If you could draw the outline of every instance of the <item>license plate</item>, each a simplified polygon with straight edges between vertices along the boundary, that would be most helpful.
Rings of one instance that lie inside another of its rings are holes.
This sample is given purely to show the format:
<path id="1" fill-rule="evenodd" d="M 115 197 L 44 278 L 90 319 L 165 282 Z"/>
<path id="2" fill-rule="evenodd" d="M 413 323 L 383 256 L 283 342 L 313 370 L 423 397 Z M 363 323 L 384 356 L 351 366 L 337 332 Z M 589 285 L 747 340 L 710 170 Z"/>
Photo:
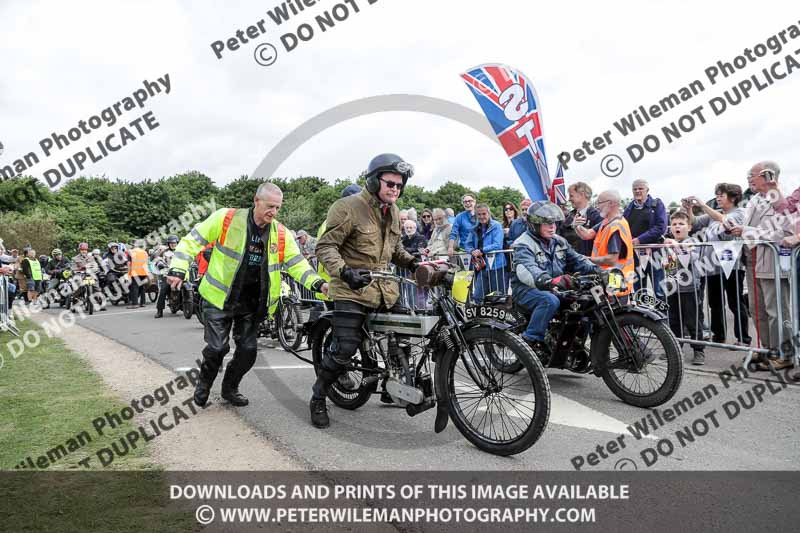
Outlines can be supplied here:
<path id="1" fill-rule="evenodd" d="M 483 305 L 466 307 L 466 317 L 468 320 L 484 318 L 491 319 L 496 319 L 501 321 L 505 321 L 507 312 L 505 309 Z"/>

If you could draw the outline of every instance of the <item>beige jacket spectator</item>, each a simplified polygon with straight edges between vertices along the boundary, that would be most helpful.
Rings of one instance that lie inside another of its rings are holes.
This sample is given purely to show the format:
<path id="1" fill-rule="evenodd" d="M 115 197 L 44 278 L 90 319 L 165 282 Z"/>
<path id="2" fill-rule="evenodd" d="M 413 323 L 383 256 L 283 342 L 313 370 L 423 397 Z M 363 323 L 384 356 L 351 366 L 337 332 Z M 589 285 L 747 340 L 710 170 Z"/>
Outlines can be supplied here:
<path id="1" fill-rule="evenodd" d="M 452 226 L 448 223 L 447 216 L 444 210 L 437 208 L 432 211 L 433 216 L 434 228 L 427 246 L 428 251 L 427 256 L 432 257 L 439 255 L 447 255 L 448 249 L 448 240 L 451 232 Z"/>

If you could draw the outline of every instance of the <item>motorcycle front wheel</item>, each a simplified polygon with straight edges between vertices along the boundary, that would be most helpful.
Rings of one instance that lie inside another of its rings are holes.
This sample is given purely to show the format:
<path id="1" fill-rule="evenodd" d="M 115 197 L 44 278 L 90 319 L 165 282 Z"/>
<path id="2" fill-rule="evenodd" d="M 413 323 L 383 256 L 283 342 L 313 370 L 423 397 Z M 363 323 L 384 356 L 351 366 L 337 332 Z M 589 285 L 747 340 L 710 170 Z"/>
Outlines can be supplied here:
<path id="1" fill-rule="evenodd" d="M 592 359 L 600 361 L 600 374 L 605 383 L 614 394 L 626 403 L 639 407 L 651 408 L 662 404 L 672 398 L 680 386 L 683 375 L 683 367 L 682 356 L 679 344 L 665 322 L 658 322 L 638 314 L 625 314 L 615 317 L 621 337 L 614 336 L 611 328 L 602 328 L 592 340 Z M 637 365 L 634 355 L 640 359 L 641 363 Z"/>
<path id="2" fill-rule="evenodd" d="M 283 349 L 296 351 L 301 346 L 303 339 L 301 332 L 301 318 L 297 304 L 286 298 L 281 298 L 276 311 L 275 322 L 279 341 Z"/>
<path id="3" fill-rule="evenodd" d="M 466 439 L 483 451 L 502 456 L 518 454 L 530 448 L 543 434 L 549 418 L 551 400 L 549 383 L 542 364 L 525 342 L 516 334 L 486 326 L 480 326 L 464 331 L 464 337 L 474 356 L 474 360 L 467 351 L 448 350 L 436 366 L 437 401 L 446 403 L 451 420 Z M 510 353 L 521 366 L 519 373 L 510 374 L 498 367 L 494 353 Z"/>

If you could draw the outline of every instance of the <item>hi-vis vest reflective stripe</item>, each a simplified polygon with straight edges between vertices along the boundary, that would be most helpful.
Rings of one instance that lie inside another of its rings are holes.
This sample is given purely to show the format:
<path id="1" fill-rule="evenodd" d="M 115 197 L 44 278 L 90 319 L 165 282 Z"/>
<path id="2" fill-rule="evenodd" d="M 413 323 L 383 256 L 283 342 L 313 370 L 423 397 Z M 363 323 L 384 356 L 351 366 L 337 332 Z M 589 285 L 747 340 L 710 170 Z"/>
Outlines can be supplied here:
<path id="1" fill-rule="evenodd" d="M 31 279 L 35 281 L 40 281 L 43 279 L 41 269 L 41 265 L 37 259 L 33 259 L 27 258 L 25 259 L 29 264 L 31 272 Z"/>
<path id="2" fill-rule="evenodd" d="M 148 276 L 148 260 L 149 260 L 147 252 L 141 249 L 133 249 L 131 252 L 131 260 L 129 270 L 130 276 L 141 276 L 145 277 Z"/>
<path id="3" fill-rule="evenodd" d="M 176 270 L 187 271 L 192 258 L 205 246 L 213 242 L 213 249 L 208 268 L 198 290 L 204 299 L 219 309 L 223 308 L 229 295 L 235 276 L 245 259 L 247 241 L 248 209 L 221 209 L 213 213 L 210 217 L 193 228 L 189 234 L 181 240 L 176 250 L 172 265 Z M 280 272 L 283 269 L 307 288 L 319 278 L 304 259 L 293 239 L 286 239 L 286 227 L 274 220 L 270 226 L 268 242 L 264 242 L 267 259 L 269 279 L 269 291 L 268 310 L 270 314 L 274 313 L 280 296 L 281 285 Z"/>
<path id="4" fill-rule="evenodd" d="M 627 289 L 614 294 L 619 296 L 628 295 L 632 290 L 635 273 L 634 268 L 634 251 L 632 241 L 631 234 L 627 220 L 621 217 L 617 217 L 601 227 L 595 238 L 592 253 L 592 257 L 600 257 L 608 255 L 608 244 L 610 239 L 614 233 L 619 232 L 620 236 L 626 247 L 626 254 L 624 257 L 620 254 L 617 261 L 616 267 L 621 269 L 627 281 Z M 602 268 L 607 269 L 614 268 L 605 264 Z"/>

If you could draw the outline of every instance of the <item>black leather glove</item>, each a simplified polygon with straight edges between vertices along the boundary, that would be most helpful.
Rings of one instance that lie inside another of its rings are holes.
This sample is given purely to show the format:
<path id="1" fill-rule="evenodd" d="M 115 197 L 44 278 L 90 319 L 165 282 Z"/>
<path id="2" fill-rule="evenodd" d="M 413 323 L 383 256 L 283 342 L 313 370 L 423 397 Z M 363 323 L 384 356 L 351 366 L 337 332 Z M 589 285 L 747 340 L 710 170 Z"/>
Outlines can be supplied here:
<path id="1" fill-rule="evenodd" d="M 542 273 L 536 278 L 535 283 L 537 289 L 542 290 L 549 290 L 551 287 L 551 283 L 552 277 L 546 273 Z"/>
<path id="2" fill-rule="evenodd" d="M 362 269 L 353 269 L 349 267 L 344 267 L 340 273 L 340 278 L 348 285 L 351 290 L 358 290 L 368 285 L 371 281 L 368 270 Z"/>
<path id="3" fill-rule="evenodd" d="M 409 265 L 408 267 L 411 272 L 411 273 L 415 273 L 416 270 L 421 262 L 421 260 L 419 259 L 414 259 Z"/>
<path id="4" fill-rule="evenodd" d="M 313 283 L 310 289 L 314 292 L 321 292 L 321 287 L 325 284 L 325 280 L 323 279 L 319 279 Z"/>

